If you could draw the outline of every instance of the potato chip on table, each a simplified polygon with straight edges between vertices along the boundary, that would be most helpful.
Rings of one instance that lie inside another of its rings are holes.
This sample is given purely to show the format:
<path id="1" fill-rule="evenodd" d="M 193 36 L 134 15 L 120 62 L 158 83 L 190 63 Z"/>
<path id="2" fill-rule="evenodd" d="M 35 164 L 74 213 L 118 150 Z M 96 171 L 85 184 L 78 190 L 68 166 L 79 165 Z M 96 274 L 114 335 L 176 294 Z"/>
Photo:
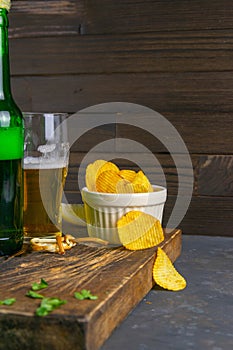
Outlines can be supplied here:
<path id="1" fill-rule="evenodd" d="M 162 288 L 174 291 L 178 291 L 184 289 L 186 286 L 186 281 L 183 276 L 181 276 L 177 270 L 176 270 L 171 261 L 167 255 L 162 249 L 163 248 L 158 247 L 157 251 L 157 255 L 153 268 L 153 278 L 156 283 Z"/>

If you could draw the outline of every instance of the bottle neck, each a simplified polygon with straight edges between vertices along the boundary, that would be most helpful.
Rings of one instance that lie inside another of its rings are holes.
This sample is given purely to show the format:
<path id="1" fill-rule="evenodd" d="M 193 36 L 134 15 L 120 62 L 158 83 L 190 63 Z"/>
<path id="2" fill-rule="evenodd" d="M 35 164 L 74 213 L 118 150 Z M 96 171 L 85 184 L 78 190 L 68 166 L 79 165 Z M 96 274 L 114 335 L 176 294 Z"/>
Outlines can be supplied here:
<path id="1" fill-rule="evenodd" d="M 5 9 L 0 9 L 0 100 L 7 100 L 11 98 L 10 77 L 9 52 L 8 31 L 8 21 L 7 10 Z"/>

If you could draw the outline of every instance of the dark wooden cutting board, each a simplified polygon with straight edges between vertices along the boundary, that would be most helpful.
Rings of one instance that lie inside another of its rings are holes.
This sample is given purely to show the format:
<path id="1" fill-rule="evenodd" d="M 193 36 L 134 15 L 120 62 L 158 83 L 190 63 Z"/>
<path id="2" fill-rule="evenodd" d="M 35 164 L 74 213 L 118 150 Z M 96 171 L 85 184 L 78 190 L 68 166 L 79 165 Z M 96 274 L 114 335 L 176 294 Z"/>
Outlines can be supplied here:
<path id="1" fill-rule="evenodd" d="M 78 245 L 63 255 L 49 253 L 33 252 L 24 256 L 11 258 L 7 260 L 0 259 L 0 300 L 13 297 L 17 300 L 12 306 L 0 306 L 0 349 L 11 350 L 23 349 L 28 350 L 46 349 L 67 350 L 77 350 L 81 349 L 92 350 L 98 349 L 109 336 L 113 330 L 129 313 L 149 291 L 154 285 L 152 278 L 152 268 L 156 255 L 157 247 L 139 251 L 130 251 L 120 247 L 113 249 L 92 247 L 85 245 Z M 35 316 L 35 311 L 41 301 L 24 296 L 30 290 L 32 282 L 39 282 L 42 277 L 48 282 L 48 288 L 39 292 L 45 296 L 63 298 L 68 302 L 44 317 Z M 165 231 L 165 240 L 160 245 L 174 263 L 181 251 L 181 230 Z M 98 296 L 98 300 L 85 300 L 81 301 L 74 298 L 74 293 L 82 289 L 87 289 Z"/>

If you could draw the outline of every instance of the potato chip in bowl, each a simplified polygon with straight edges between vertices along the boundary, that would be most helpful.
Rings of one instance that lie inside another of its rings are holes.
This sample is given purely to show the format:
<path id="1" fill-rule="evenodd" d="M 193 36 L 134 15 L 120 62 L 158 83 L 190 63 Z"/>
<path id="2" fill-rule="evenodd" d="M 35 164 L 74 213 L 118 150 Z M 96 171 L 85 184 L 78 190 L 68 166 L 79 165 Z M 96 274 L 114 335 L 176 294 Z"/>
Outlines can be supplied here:
<path id="1" fill-rule="evenodd" d="M 137 171 L 126 169 L 120 169 L 113 163 L 102 160 L 98 160 L 87 166 L 86 173 L 86 186 L 81 190 L 82 198 L 84 203 L 87 228 L 89 236 L 103 239 L 114 245 L 124 245 L 125 240 L 120 233 L 123 229 L 119 222 L 129 212 L 144 213 L 152 217 L 155 227 L 146 235 L 156 234 L 160 238 L 152 239 L 150 245 L 152 246 L 163 240 L 161 222 L 162 224 L 163 210 L 167 195 L 167 191 L 165 187 L 152 185 L 142 170 Z M 144 236 L 146 228 L 142 224 L 138 234 Z M 132 231 L 133 223 L 125 232 L 124 237 Z M 144 223 L 152 220 L 148 216 L 143 216 Z M 144 249 L 144 247 L 137 249 Z"/>

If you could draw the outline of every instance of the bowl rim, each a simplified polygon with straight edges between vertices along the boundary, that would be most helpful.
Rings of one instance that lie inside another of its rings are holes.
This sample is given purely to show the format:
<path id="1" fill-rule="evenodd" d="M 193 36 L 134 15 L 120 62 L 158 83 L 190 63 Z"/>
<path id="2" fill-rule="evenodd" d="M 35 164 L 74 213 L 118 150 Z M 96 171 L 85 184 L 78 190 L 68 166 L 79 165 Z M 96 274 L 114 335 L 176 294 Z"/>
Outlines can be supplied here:
<path id="1" fill-rule="evenodd" d="M 149 192 L 135 193 L 111 193 L 92 191 L 88 190 L 88 189 L 86 186 L 81 189 L 81 192 L 89 193 L 91 195 L 99 195 L 109 197 L 113 196 L 115 197 L 116 195 L 121 196 L 121 199 L 130 195 L 131 196 L 139 197 L 156 195 L 160 194 L 160 196 L 162 192 L 167 192 L 167 188 L 163 186 L 158 185 L 154 185 L 152 184 L 153 189 L 155 188 L 160 190 L 158 191 Z"/>

